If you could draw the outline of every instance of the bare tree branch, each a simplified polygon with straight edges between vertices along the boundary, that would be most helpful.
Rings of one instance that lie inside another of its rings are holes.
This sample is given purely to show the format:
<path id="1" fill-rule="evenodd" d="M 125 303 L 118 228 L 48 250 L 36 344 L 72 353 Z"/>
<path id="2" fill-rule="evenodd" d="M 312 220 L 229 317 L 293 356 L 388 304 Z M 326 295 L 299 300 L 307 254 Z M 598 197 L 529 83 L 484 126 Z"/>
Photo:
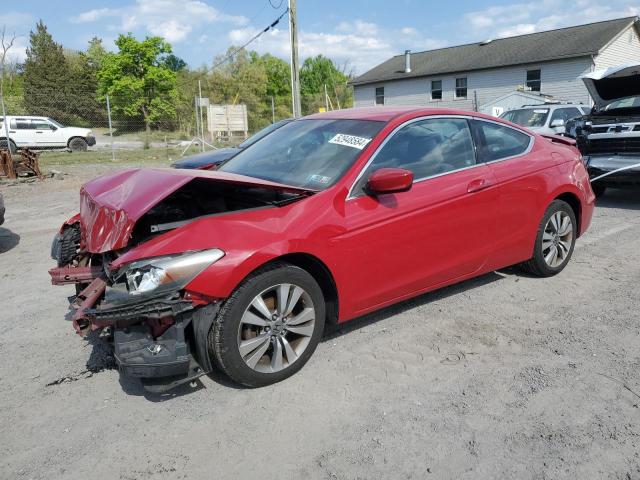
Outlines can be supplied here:
<path id="1" fill-rule="evenodd" d="M 16 39 L 15 31 L 9 38 L 6 31 L 6 26 L 3 26 L 0 35 L 0 95 L 3 95 L 4 91 L 4 85 L 6 66 L 6 61 L 9 50 L 12 48 Z"/>

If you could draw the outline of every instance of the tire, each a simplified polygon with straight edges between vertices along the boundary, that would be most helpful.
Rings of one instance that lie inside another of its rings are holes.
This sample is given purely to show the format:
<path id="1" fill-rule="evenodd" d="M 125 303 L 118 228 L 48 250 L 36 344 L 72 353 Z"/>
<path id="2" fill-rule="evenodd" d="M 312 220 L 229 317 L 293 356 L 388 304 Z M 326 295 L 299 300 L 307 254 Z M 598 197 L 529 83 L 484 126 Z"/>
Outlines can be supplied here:
<path id="1" fill-rule="evenodd" d="M 596 197 L 597 198 L 601 198 L 604 194 L 606 190 L 607 187 L 601 184 L 600 185 L 596 184 L 597 185 L 591 184 L 592 189 Z"/>
<path id="2" fill-rule="evenodd" d="M 16 145 L 13 140 L 9 139 L 9 148 L 12 155 L 17 153 L 18 150 Z M 6 138 L 2 138 L 1 140 L 0 138 L 0 149 L 6 149 Z"/>
<path id="3" fill-rule="evenodd" d="M 88 147 L 88 145 L 85 139 L 80 137 L 75 137 L 71 139 L 70 139 L 68 143 L 68 146 L 71 151 L 71 152 L 75 152 L 86 151 Z"/>
<path id="4" fill-rule="evenodd" d="M 248 387 L 261 387 L 281 381 L 291 376 L 303 367 L 315 350 L 322 336 L 325 320 L 325 301 L 319 285 L 307 271 L 287 263 L 277 263 L 256 272 L 246 279 L 223 304 L 209 333 L 208 340 L 209 353 L 215 365 L 234 381 Z M 287 297 L 280 308 L 278 299 Z"/>
<path id="5" fill-rule="evenodd" d="M 567 203 L 561 200 L 554 200 L 549 206 L 544 214 L 537 231 L 532 258 L 522 265 L 524 270 L 536 276 L 543 277 L 548 277 L 558 274 L 566 267 L 574 250 L 577 233 L 577 223 L 574 211 Z M 552 251 L 555 247 L 557 255 L 553 256 Z M 569 225 L 564 224 L 568 219 Z M 562 224 L 556 228 L 558 222 Z"/>
<path id="6" fill-rule="evenodd" d="M 61 244 L 60 249 L 60 256 L 58 259 L 58 267 L 63 267 L 72 263 L 72 262 L 77 255 L 80 249 L 80 242 L 81 238 L 80 225 L 77 223 L 67 227 L 63 232 L 60 240 Z"/>

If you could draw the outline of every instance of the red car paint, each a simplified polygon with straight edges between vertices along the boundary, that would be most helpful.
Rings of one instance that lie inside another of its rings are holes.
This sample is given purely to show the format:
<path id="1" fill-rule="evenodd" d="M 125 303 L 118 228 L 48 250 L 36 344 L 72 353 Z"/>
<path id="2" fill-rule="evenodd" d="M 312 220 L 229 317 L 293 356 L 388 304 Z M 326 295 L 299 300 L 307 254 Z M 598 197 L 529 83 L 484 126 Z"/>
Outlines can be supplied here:
<path id="1" fill-rule="evenodd" d="M 416 183 L 406 192 L 349 199 L 348 192 L 367 161 L 383 141 L 396 127 L 411 119 L 436 115 L 473 117 L 506 124 L 516 129 L 525 130 L 509 122 L 475 113 L 443 109 L 377 108 L 355 109 L 317 114 L 307 118 L 380 120 L 387 122 L 381 131 L 363 150 L 351 169 L 334 186 L 283 207 L 240 211 L 218 216 L 201 217 L 128 250 L 116 259 L 109 267 L 117 268 L 131 261 L 192 250 L 221 248 L 226 255 L 191 281 L 186 288 L 188 294 L 211 298 L 226 298 L 249 273 L 268 262 L 284 255 L 301 254 L 313 257 L 324 264 L 333 277 L 339 300 L 339 321 L 344 321 L 415 295 L 529 259 L 532 255 L 537 228 L 547 206 L 557 197 L 564 196 L 578 205 L 579 234 L 583 233 L 590 223 L 595 200 L 585 169 L 576 148 L 535 135 L 533 148 L 524 155 L 435 177 Z M 89 252 L 97 253 L 125 247 L 135 221 L 155 203 L 192 179 L 204 175 L 213 179 L 286 188 L 257 179 L 224 173 L 180 170 L 129 170 L 93 180 L 82 189 L 81 220 L 85 247 Z"/>

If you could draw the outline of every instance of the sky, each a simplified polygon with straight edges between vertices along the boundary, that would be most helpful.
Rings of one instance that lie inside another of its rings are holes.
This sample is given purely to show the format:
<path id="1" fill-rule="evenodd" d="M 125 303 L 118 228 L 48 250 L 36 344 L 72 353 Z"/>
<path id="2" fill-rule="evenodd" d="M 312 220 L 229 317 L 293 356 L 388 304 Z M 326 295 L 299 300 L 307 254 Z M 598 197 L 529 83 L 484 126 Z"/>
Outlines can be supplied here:
<path id="1" fill-rule="evenodd" d="M 352 73 L 358 74 L 405 50 L 420 51 L 461 44 L 640 14 L 640 2 L 625 0 L 552 0 L 520 1 L 496 0 L 477 1 L 462 0 L 452 1 L 384 0 L 350 1 L 340 0 L 298 0 L 299 53 L 301 58 L 322 54 L 331 58 Z M 0 11 L 0 30 L 17 36 L 14 47 L 9 54 L 12 60 L 23 61 L 31 32 L 38 19 L 42 19 L 57 42 L 70 49 L 84 50 L 93 36 L 101 37 L 107 50 L 115 49 L 114 41 L 119 34 L 130 32 L 140 38 L 149 35 L 160 35 L 172 44 L 175 54 L 182 58 L 193 68 L 212 64 L 214 57 L 225 52 L 229 46 L 242 44 L 271 23 L 286 9 L 287 0 L 112 0 L 108 1 L 24 0 L 20 2 L 8 2 Z M 268 52 L 288 60 L 290 55 L 288 24 L 286 15 L 279 24 L 248 47 L 263 53 Z"/>

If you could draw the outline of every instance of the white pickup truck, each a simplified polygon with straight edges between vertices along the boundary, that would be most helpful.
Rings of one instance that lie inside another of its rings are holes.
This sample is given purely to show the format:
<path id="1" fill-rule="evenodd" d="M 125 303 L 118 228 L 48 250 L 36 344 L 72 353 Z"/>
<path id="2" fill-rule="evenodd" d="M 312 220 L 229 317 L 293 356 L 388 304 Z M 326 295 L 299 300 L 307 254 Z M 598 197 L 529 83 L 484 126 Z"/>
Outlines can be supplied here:
<path id="1" fill-rule="evenodd" d="M 13 153 L 22 148 L 37 149 L 68 149 L 72 151 L 85 151 L 90 146 L 95 145 L 96 141 L 90 129 L 74 127 L 66 127 L 48 117 L 25 116 L 7 116 L 9 140 L 9 147 Z M 4 117 L 0 116 L 0 148 L 6 148 L 6 129 L 4 123 Z"/>

